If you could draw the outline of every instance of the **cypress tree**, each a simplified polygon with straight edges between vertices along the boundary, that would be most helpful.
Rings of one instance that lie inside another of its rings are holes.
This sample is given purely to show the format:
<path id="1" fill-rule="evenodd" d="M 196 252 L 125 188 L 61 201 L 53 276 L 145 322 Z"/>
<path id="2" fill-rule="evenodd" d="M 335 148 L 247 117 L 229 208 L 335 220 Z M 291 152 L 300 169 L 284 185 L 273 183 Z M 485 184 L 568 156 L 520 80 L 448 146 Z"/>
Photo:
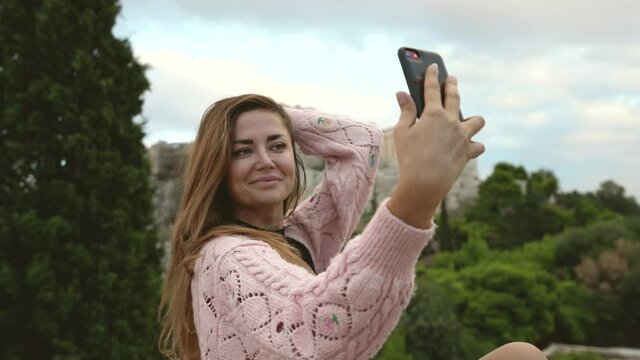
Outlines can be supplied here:
<path id="1" fill-rule="evenodd" d="M 440 244 L 440 250 L 445 251 L 452 251 L 456 250 L 450 224 L 449 219 L 449 212 L 447 206 L 447 201 L 446 196 L 442 201 L 440 205 L 440 216 L 439 220 L 440 224 L 437 230 L 439 236 Z"/>
<path id="2" fill-rule="evenodd" d="M 155 310 L 158 300 L 161 271 L 160 262 L 161 253 L 153 226 L 149 166 L 144 145 L 142 125 L 134 120 L 141 111 L 143 94 L 149 87 L 144 68 L 134 57 L 128 41 L 114 38 L 112 30 L 121 6 L 114 0 L 87 1 L 75 0 L 1 0 L 0 8 L 0 359 L 133 359 L 158 357 L 155 344 Z"/>

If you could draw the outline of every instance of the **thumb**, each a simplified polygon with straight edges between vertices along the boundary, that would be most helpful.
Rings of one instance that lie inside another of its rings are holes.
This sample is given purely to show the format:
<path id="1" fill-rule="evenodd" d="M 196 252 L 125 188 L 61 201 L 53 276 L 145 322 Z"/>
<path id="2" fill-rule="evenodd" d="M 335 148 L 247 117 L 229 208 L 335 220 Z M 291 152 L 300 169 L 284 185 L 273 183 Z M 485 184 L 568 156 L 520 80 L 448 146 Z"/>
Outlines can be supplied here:
<path id="1" fill-rule="evenodd" d="M 415 123 L 417 118 L 416 115 L 417 113 L 415 104 L 411 96 L 405 92 L 396 92 L 396 98 L 401 111 L 400 117 L 397 125 L 400 127 L 407 128 L 411 127 Z"/>

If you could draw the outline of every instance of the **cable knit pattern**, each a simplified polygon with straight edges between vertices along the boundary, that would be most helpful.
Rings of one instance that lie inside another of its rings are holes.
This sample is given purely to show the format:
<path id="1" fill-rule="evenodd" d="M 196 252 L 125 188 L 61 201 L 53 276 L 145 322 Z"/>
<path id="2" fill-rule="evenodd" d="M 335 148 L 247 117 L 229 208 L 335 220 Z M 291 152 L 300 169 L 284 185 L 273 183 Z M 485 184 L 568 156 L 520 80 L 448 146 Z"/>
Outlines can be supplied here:
<path id="1" fill-rule="evenodd" d="M 371 126 L 313 111 L 288 110 L 293 119 L 296 139 L 305 153 L 323 156 L 326 162 L 325 178 L 308 200 L 304 202 L 286 222 L 286 234 L 310 247 L 318 275 L 312 275 L 302 268 L 284 261 L 276 252 L 263 242 L 239 236 L 219 237 L 207 243 L 194 267 L 194 277 L 191 285 L 196 330 L 203 359 L 369 359 L 378 351 L 395 325 L 413 293 L 414 270 L 418 255 L 433 235 L 435 224 L 425 231 L 407 225 L 388 211 L 385 199 L 361 235 L 349 241 L 340 253 L 341 246 L 355 227 L 369 196 L 382 140 L 381 132 Z"/>
<path id="2" fill-rule="evenodd" d="M 335 256 L 357 225 L 367 203 L 374 183 L 377 166 L 380 157 L 384 135 L 378 128 L 371 124 L 356 122 L 344 117 L 340 117 L 316 111 L 293 109 L 286 109 L 292 120 L 297 143 L 305 154 L 319 156 L 325 160 L 324 179 L 317 187 L 312 195 L 301 204 L 291 217 L 285 220 L 286 234 L 304 244 L 310 249 L 317 272 L 322 272 L 328 264 L 331 257 Z"/>

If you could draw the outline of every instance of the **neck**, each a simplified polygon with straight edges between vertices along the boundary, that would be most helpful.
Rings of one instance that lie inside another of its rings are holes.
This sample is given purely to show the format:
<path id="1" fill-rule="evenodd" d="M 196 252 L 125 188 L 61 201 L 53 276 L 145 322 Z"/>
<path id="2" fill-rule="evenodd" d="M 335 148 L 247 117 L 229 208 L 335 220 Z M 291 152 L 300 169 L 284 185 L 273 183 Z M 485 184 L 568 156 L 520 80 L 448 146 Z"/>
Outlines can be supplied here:
<path id="1" fill-rule="evenodd" d="M 282 208 L 275 207 L 266 211 L 262 210 L 257 212 L 256 209 L 237 209 L 235 215 L 236 219 L 252 225 L 259 228 L 267 230 L 278 230 L 282 229 L 284 217 Z"/>

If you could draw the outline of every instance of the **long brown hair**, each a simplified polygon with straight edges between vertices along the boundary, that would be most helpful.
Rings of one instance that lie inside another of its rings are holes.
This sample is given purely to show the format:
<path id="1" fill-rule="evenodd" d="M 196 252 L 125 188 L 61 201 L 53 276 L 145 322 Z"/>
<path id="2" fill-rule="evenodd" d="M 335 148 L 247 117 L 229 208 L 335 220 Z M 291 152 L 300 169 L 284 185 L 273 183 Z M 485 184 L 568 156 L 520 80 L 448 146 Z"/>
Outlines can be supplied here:
<path id="1" fill-rule="evenodd" d="M 302 259 L 299 252 L 285 241 L 283 237 L 276 233 L 252 229 L 234 224 L 233 204 L 231 200 L 225 183 L 231 157 L 234 125 L 240 114 L 250 110 L 261 109 L 272 111 L 280 116 L 290 136 L 295 155 L 296 165 L 294 191 L 284 202 L 285 215 L 289 215 L 294 209 L 303 192 L 306 179 L 302 161 L 295 147 L 291 119 L 281 106 L 268 97 L 254 94 L 246 94 L 217 101 L 206 110 L 202 118 L 196 138 L 190 153 L 184 179 L 184 187 L 181 202 L 176 217 L 171 244 L 171 258 L 164 284 L 158 314 L 161 330 L 159 341 L 159 350 L 166 356 L 173 359 L 197 359 L 200 355 L 192 308 L 191 285 L 194 264 L 203 246 L 213 238 L 226 235 L 242 235 L 264 241 L 289 262 L 309 269 Z"/>

